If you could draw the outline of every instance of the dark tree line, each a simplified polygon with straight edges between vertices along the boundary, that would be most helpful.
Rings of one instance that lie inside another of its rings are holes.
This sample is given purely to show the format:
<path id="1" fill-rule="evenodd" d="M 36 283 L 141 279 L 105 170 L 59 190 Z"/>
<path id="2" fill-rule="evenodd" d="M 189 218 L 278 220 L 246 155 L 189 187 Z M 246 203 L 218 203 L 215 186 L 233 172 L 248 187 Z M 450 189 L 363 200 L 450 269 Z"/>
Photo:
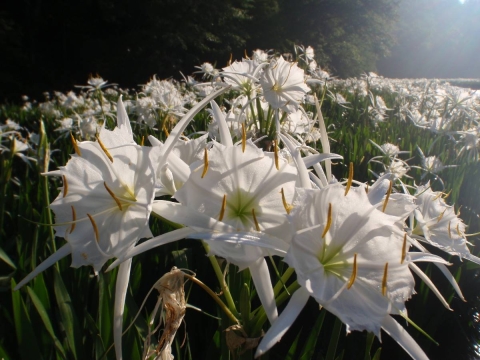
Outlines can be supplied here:
<path id="1" fill-rule="evenodd" d="M 25 94 L 39 98 L 42 92 L 48 90 L 67 90 L 78 84 L 85 84 L 89 74 L 97 74 L 124 87 L 133 87 L 146 82 L 155 73 L 161 78 L 172 77 L 180 78 L 179 71 L 189 75 L 203 61 L 217 62 L 217 67 L 225 66 L 231 54 L 237 59 L 257 48 L 274 49 L 279 52 L 293 52 L 293 44 L 312 45 L 315 49 L 318 63 L 339 77 L 357 76 L 364 72 L 378 70 L 383 75 L 393 77 L 480 77 L 480 20 L 480 0 L 467 0 L 463 5 L 457 0 L 145 0 L 86 0 L 82 1 L 38 0 L 7 0 L 0 3 L 0 100 L 19 101 L 20 95 Z"/>
<path id="2" fill-rule="evenodd" d="M 387 53 L 391 45 L 391 30 L 396 18 L 397 0 L 260 0 L 87 0 L 83 1 L 35 0 L 11 0 L 0 3 L 0 85 L 0 98 L 16 101 L 23 94 L 38 96 L 45 90 L 67 90 L 78 84 L 85 84 L 89 74 L 98 74 L 112 82 L 131 87 L 144 83 L 155 73 L 161 78 L 172 76 L 179 77 L 179 71 L 189 75 L 203 61 L 217 62 L 219 67 L 225 65 L 231 54 L 239 60 L 246 49 L 248 53 L 257 48 L 274 49 L 280 52 L 293 52 L 293 43 L 313 46 L 316 50 L 319 64 L 325 65 L 336 74 L 342 76 L 357 75 L 363 71 L 374 70 L 376 61 Z"/>

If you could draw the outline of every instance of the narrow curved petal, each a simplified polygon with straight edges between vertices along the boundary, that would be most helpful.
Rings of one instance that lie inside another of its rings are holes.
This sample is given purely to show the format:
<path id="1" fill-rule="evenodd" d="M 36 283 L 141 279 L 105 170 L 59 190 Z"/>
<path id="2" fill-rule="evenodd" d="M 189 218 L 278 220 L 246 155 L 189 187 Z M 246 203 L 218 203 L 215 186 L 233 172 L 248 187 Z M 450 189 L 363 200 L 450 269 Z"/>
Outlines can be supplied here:
<path id="1" fill-rule="evenodd" d="M 266 352 L 274 345 L 281 340 L 282 336 L 286 333 L 308 301 L 310 294 L 303 288 L 299 288 L 292 296 L 288 304 L 281 314 L 264 336 L 257 349 L 254 357 L 257 358 Z"/>
<path id="2" fill-rule="evenodd" d="M 17 285 L 14 289 L 15 291 L 19 289 L 39 274 L 45 270 L 64 257 L 71 253 L 71 247 L 69 244 L 65 244 L 59 249 L 45 260 L 39 265 L 21 281 Z"/>
<path id="3" fill-rule="evenodd" d="M 409 264 L 410 269 L 414 271 L 424 282 L 432 291 L 447 309 L 452 310 L 449 305 L 448 303 L 440 292 L 436 287 L 431 280 L 419 267 L 412 263 Z"/>
<path id="4" fill-rule="evenodd" d="M 124 261 L 142 253 L 156 247 L 179 240 L 185 238 L 192 233 L 196 231 L 188 228 L 181 228 L 159 236 L 153 238 L 146 241 L 139 245 L 132 248 L 128 251 L 120 258 L 116 260 L 107 268 L 107 272 L 111 270 L 117 266 Z"/>
<path id="5" fill-rule="evenodd" d="M 297 167 L 298 173 L 300 180 L 300 186 L 306 189 L 311 189 L 311 184 L 309 179 L 308 172 L 307 168 L 301 157 L 300 153 L 293 143 L 285 136 L 279 133 L 279 136 L 284 143 L 287 147 L 292 155 L 295 161 Z"/>
<path id="6" fill-rule="evenodd" d="M 120 264 L 119 270 L 117 276 L 115 292 L 114 315 L 114 340 L 116 356 L 117 360 L 122 360 L 122 343 L 123 321 L 124 307 L 128 286 L 131 267 L 132 259 L 129 259 Z"/>
<path id="7" fill-rule="evenodd" d="M 268 318 L 272 325 L 278 317 L 277 306 L 276 308 L 275 298 L 271 282 L 270 275 L 267 264 L 264 258 L 260 258 L 255 262 L 250 265 L 249 268 L 257 293 L 264 308 Z"/>
<path id="8" fill-rule="evenodd" d="M 175 144 L 178 140 L 180 136 L 193 118 L 206 104 L 218 96 L 222 94 L 231 88 L 231 86 L 226 86 L 214 92 L 207 96 L 193 107 L 189 111 L 177 124 L 171 132 L 169 137 L 166 140 L 164 146 L 164 155 L 160 160 L 159 166 L 163 166 L 172 150 Z"/>
<path id="9" fill-rule="evenodd" d="M 212 113 L 213 117 L 217 124 L 219 128 L 220 140 L 221 143 L 226 146 L 233 146 L 233 144 L 231 136 L 228 128 L 228 124 L 226 122 L 225 117 L 222 113 L 221 110 L 217 104 L 213 99 L 210 103 L 210 104 L 212 108 Z"/>
<path id="10" fill-rule="evenodd" d="M 394 319 L 390 316 L 386 316 L 382 322 L 382 326 L 383 330 L 389 334 L 413 359 L 420 360 L 428 360 L 428 358 L 421 348 L 402 326 Z"/>

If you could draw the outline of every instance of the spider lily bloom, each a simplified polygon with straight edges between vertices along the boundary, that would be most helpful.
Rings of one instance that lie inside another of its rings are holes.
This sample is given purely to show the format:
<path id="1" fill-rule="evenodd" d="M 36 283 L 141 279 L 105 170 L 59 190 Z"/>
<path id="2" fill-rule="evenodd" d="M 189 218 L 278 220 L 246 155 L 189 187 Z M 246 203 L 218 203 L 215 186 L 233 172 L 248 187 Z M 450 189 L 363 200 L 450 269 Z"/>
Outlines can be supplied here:
<path id="1" fill-rule="evenodd" d="M 261 70 L 261 66 L 258 66 L 257 62 L 253 60 L 245 60 L 245 59 L 241 62 L 235 62 L 229 66 L 222 69 L 224 71 L 220 73 L 224 78 L 224 81 L 228 84 L 232 85 L 234 89 L 239 90 L 243 94 L 250 98 L 254 98 L 256 94 L 256 82 L 258 81 L 257 76 L 258 72 Z"/>
<path id="2" fill-rule="evenodd" d="M 195 209 L 198 213 L 217 219 L 231 227 L 230 233 L 241 232 L 260 232 L 280 238 L 289 239 L 291 233 L 287 215 L 293 195 L 296 178 L 296 169 L 284 160 L 264 152 L 249 141 L 241 146 L 225 146 L 214 142 L 212 147 L 206 154 L 208 161 L 191 173 L 190 178 L 174 196 L 181 204 L 189 209 Z M 260 298 L 265 307 L 271 322 L 276 318 L 276 310 L 267 267 L 263 258 L 272 253 L 259 247 L 236 245 L 220 241 L 209 241 L 210 253 L 223 257 L 242 268 L 249 267 Z M 159 215 L 188 226 L 195 226 L 185 218 L 173 218 L 161 212 Z M 200 237 L 205 240 L 209 240 L 210 235 Z"/>
<path id="3" fill-rule="evenodd" d="M 410 259 L 405 247 L 403 227 L 404 216 L 390 215 L 379 210 L 376 205 L 372 205 L 363 185 L 356 188 L 345 187 L 337 183 L 318 190 L 298 189 L 298 197 L 294 204 L 302 204 L 295 207 L 291 214 L 292 221 L 296 231 L 285 260 L 296 271 L 298 283 L 302 286 L 293 296 L 287 307 L 267 333 L 257 349 L 256 356 L 263 354 L 282 337 L 311 296 L 346 324 L 348 332 L 352 330 L 368 330 L 380 338 L 380 329 L 384 329 L 415 359 L 426 359 L 425 354 L 412 338 L 389 314 L 399 314 L 406 316 L 405 302 L 414 292 L 414 280 L 409 268 Z"/>
<path id="4" fill-rule="evenodd" d="M 228 146 L 214 142 L 210 150 L 205 150 L 205 159 L 200 164 L 192 165 L 192 171 L 188 179 L 174 196 L 180 204 L 163 201 L 156 201 L 153 206 L 153 211 L 167 220 L 187 226 L 186 231 L 190 231 L 189 237 L 205 240 L 209 246 L 210 253 L 223 257 L 241 269 L 249 267 L 259 296 L 271 322 L 275 321 L 277 314 L 269 273 L 264 257 L 268 255 L 282 255 L 286 252 L 291 235 L 290 227 L 287 218 L 297 176 L 295 167 L 284 160 L 276 157 L 272 154 L 265 153 L 250 141 L 236 147 L 228 139 L 228 133 L 222 124 L 222 139 Z M 127 258 L 173 240 L 164 238 L 149 240 L 134 248 L 126 254 Z M 278 250 L 267 250 L 259 246 L 244 246 L 231 239 L 245 238 L 274 243 Z"/>
<path id="5" fill-rule="evenodd" d="M 45 174 L 51 176 L 61 176 L 63 180 L 63 189 L 49 207 L 54 211 L 56 218 L 56 235 L 66 239 L 67 244 L 42 263 L 17 286 L 18 289 L 43 270 L 64 256 L 72 253 L 72 267 L 92 265 L 96 274 L 108 259 L 119 256 L 143 237 L 151 235 L 148 225 L 148 221 L 154 196 L 154 186 L 155 173 L 148 155 L 149 149 L 132 144 L 121 145 L 107 150 L 101 142 L 86 141 L 76 144 L 77 154 L 74 154 L 66 166 Z"/>
<path id="6" fill-rule="evenodd" d="M 311 89 L 305 84 L 304 77 L 304 71 L 298 67 L 296 63 L 292 63 L 285 61 L 281 55 L 278 59 L 273 60 L 268 67 L 264 69 L 264 72 L 260 79 L 260 83 L 263 89 L 263 95 L 270 105 L 275 109 L 282 109 L 288 112 L 293 112 L 297 110 L 305 95 Z"/>
<path id="7" fill-rule="evenodd" d="M 468 242 L 465 233 L 465 226 L 461 219 L 455 214 L 454 207 L 446 204 L 441 192 L 436 192 L 432 191 L 430 185 L 428 184 L 417 188 L 416 195 L 418 208 L 414 213 L 417 223 L 412 233 L 418 239 L 423 240 L 436 247 L 452 255 L 456 255 L 460 257 L 471 261 L 480 265 L 480 258 L 471 254 L 467 246 Z"/>

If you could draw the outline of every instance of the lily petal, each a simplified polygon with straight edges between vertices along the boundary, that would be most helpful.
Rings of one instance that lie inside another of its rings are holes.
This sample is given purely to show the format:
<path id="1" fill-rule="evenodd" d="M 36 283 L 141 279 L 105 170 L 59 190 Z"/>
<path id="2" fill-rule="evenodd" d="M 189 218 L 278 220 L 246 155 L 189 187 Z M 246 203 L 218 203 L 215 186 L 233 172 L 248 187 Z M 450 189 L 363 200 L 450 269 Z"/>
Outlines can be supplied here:
<path id="1" fill-rule="evenodd" d="M 259 345 L 255 354 L 255 358 L 257 358 L 266 352 L 281 339 L 293 323 L 306 304 L 310 296 L 307 290 L 303 288 L 299 288 L 292 296 L 288 304 L 281 314 L 263 338 Z"/>
<path id="2" fill-rule="evenodd" d="M 414 359 L 419 360 L 428 360 L 428 358 L 421 348 L 402 326 L 394 319 L 390 316 L 386 316 L 382 324 L 382 328 Z"/>
<path id="3" fill-rule="evenodd" d="M 114 340 L 116 356 L 117 360 L 122 360 L 122 343 L 123 321 L 124 307 L 128 286 L 131 267 L 132 259 L 128 259 L 120 265 L 119 270 L 117 276 L 115 292 L 114 315 Z"/>
<path id="4" fill-rule="evenodd" d="M 271 282 L 270 275 L 267 264 L 264 258 L 261 258 L 249 266 L 249 268 L 257 293 L 264 308 L 268 318 L 272 325 L 278 317 L 277 306 L 276 308 L 275 298 Z"/>
<path id="5" fill-rule="evenodd" d="M 71 253 L 71 248 L 70 244 L 65 244 L 59 249 L 45 260 L 39 265 L 21 281 L 17 285 L 14 289 L 15 291 L 19 289 L 39 274 L 45 270 L 64 257 Z"/>

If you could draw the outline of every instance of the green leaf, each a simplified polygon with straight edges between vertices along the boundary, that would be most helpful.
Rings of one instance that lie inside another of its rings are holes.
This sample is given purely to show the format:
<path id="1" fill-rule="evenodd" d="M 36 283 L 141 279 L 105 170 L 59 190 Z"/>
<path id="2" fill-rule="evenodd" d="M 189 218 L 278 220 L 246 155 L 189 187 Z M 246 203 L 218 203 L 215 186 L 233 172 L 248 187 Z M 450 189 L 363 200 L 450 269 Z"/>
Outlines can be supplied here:
<path id="1" fill-rule="evenodd" d="M 371 332 L 370 331 L 367 335 L 366 344 L 365 355 L 364 359 L 367 360 L 371 360 L 371 354 L 370 356 L 372 346 L 374 341 L 375 335 Z"/>
<path id="2" fill-rule="evenodd" d="M 335 355 L 340 335 L 341 327 L 342 327 L 342 323 L 340 319 L 336 318 L 331 334 L 330 342 L 328 348 L 326 358 L 326 360 L 333 360 L 335 357 Z"/>
<path id="3" fill-rule="evenodd" d="M 17 336 L 18 348 L 22 359 L 42 359 L 41 353 L 37 343 L 33 325 L 30 319 L 24 302 L 19 291 L 14 291 L 16 284 L 12 278 L 11 282 L 13 311 L 14 313 L 15 331 Z"/>
<path id="4" fill-rule="evenodd" d="M 61 319 L 66 335 L 66 339 L 74 359 L 83 359 L 85 358 L 83 350 L 82 338 L 83 334 L 80 329 L 77 317 L 76 317 L 74 308 L 69 294 L 57 269 L 54 267 L 54 290 Z"/>
<path id="5" fill-rule="evenodd" d="M 378 348 L 372 360 L 380 360 L 381 356 L 381 352 L 382 348 L 380 348 L 382 347 Z"/>
<path id="6" fill-rule="evenodd" d="M 0 246 L 0 260 L 2 260 L 7 264 L 14 269 L 16 269 L 16 267 L 12 260 L 10 258 Z"/>
<path id="7" fill-rule="evenodd" d="M 307 360 L 313 358 L 316 345 L 319 335 L 320 331 L 321 331 L 326 313 L 326 309 L 322 309 L 313 327 L 309 333 L 308 337 L 303 347 L 303 349 L 300 355 L 300 360 Z"/>
<path id="8" fill-rule="evenodd" d="M 67 359 L 65 352 L 62 345 L 55 334 L 52 324 L 50 320 L 50 316 L 39 298 L 31 288 L 27 285 L 27 291 L 40 317 L 43 322 L 48 333 L 52 339 L 54 343 L 55 348 L 60 352 L 61 356 L 65 359 Z"/>

